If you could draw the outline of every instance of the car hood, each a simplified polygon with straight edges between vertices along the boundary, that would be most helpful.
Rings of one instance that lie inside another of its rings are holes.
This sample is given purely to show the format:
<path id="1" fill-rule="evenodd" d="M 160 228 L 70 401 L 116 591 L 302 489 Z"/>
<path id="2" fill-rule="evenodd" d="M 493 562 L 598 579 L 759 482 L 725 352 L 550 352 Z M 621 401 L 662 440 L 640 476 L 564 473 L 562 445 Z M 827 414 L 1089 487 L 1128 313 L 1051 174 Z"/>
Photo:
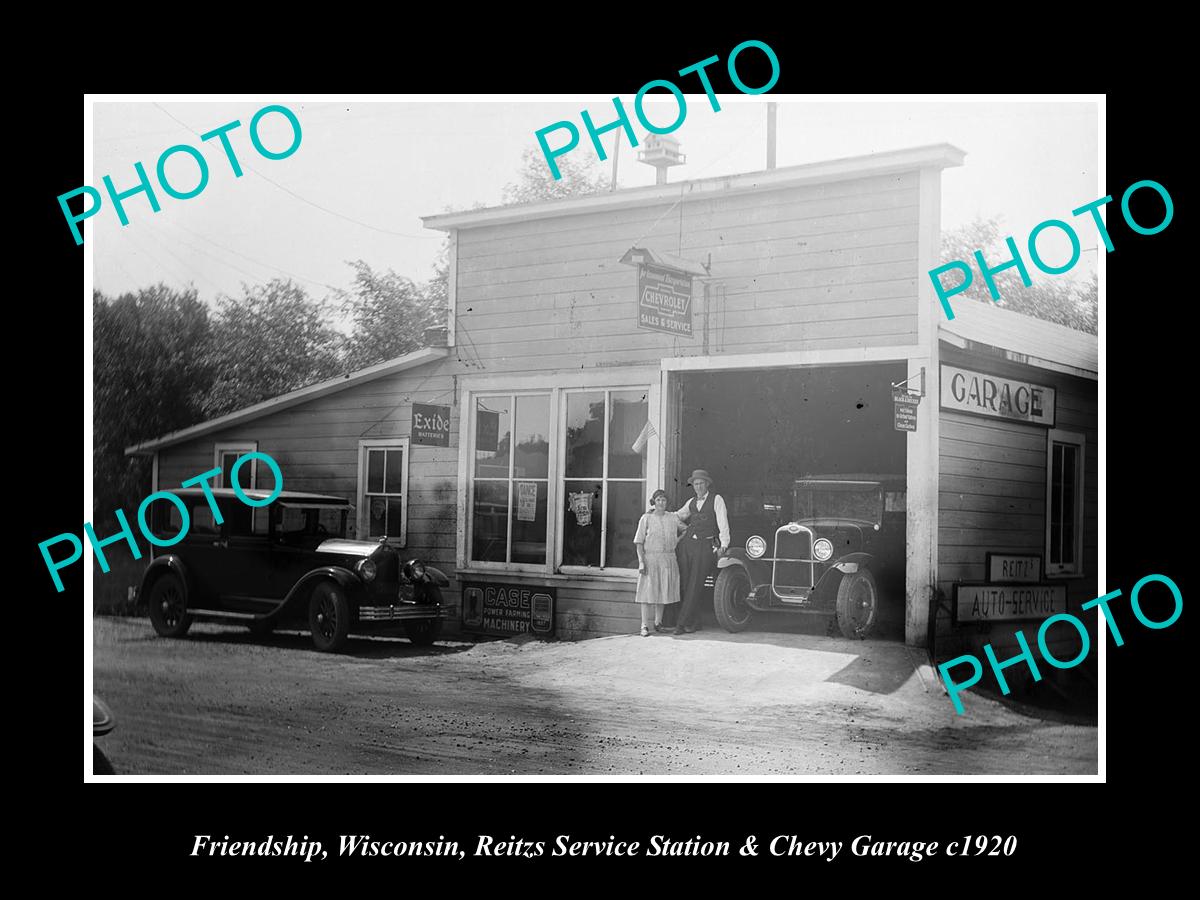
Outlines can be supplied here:
<path id="1" fill-rule="evenodd" d="M 324 541 L 317 548 L 317 552 L 352 556 L 369 557 L 383 545 L 378 541 L 362 541 L 338 538 Z"/>

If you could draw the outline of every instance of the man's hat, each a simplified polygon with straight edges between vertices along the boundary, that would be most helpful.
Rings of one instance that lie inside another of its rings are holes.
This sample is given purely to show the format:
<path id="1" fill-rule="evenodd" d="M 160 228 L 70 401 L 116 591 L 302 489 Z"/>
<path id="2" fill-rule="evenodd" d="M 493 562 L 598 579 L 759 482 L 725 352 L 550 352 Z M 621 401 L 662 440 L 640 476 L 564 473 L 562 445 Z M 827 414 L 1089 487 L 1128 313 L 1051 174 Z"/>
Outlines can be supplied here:
<path id="1" fill-rule="evenodd" d="M 705 470 L 701 469 L 696 469 L 693 472 L 687 484 L 691 485 L 696 479 L 702 479 L 709 483 L 710 488 L 713 483 L 712 476 Z"/>

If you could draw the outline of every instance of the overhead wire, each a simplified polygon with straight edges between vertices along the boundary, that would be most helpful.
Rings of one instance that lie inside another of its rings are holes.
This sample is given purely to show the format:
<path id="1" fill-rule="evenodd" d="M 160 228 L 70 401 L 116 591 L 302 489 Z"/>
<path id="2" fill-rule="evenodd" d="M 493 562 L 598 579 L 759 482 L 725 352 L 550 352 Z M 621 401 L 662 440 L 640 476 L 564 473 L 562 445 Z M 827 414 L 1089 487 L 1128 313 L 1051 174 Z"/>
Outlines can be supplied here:
<path id="1" fill-rule="evenodd" d="M 428 240 L 440 240 L 442 235 L 420 235 L 390 230 L 373 225 L 343 214 L 310 200 L 263 174 L 247 162 L 239 161 L 244 169 L 248 170 L 275 187 L 296 199 L 328 214 L 376 232 L 413 239 Z M 155 102 L 153 105 L 170 118 L 193 134 L 200 138 L 200 133 Z"/>

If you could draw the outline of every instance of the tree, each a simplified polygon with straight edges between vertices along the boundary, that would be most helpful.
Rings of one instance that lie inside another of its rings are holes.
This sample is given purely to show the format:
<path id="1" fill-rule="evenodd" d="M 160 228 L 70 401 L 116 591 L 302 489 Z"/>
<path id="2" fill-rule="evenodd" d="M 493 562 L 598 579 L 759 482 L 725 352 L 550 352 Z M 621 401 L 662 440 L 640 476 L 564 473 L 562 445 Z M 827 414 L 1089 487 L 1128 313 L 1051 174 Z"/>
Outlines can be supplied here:
<path id="1" fill-rule="evenodd" d="M 203 404 L 206 417 L 215 417 L 335 376 L 341 369 L 342 336 L 328 324 L 325 305 L 309 298 L 303 289 L 289 280 L 275 279 L 264 286 L 243 286 L 244 295 L 241 299 L 221 298 L 212 325 L 212 339 L 208 360 L 212 369 L 213 384 Z"/>
<path id="2" fill-rule="evenodd" d="M 566 155 L 558 157 L 557 162 L 562 178 L 555 180 L 540 149 L 528 148 L 522 153 L 522 162 L 517 181 L 508 183 L 503 190 L 502 197 L 504 205 L 552 200 L 581 196 L 607 191 L 610 186 L 609 178 L 590 157 L 579 155 Z"/>
<path id="3" fill-rule="evenodd" d="M 445 323 L 448 274 L 448 258 L 444 249 L 435 266 L 435 279 L 421 285 L 391 270 L 377 273 L 363 260 L 348 263 L 357 271 L 350 291 L 338 291 L 336 298 L 342 312 L 354 325 L 344 351 L 346 370 L 355 370 L 406 354 L 424 346 L 424 329 Z"/>
<path id="4" fill-rule="evenodd" d="M 1080 331 L 1096 334 L 1098 325 L 1098 280 L 1095 272 L 1088 281 L 1029 272 L 1033 285 L 1026 287 L 1014 267 L 993 276 L 1001 299 L 997 305 L 1025 315 L 1053 322 Z M 1011 253 L 1001 236 L 998 220 L 978 218 L 973 222 L 942 234 L 942 263 L 958 260 L 971 264 L 973 271 L 977 269 L 973 254 L 979 249 L 989 262 L 993 263 L 1011 258 Z M 983 278 L 975 271 L 972 282 L 966 291 L 955 296 L 951 302 L 964 298 L 989 303 L 994 302 Z"/>
<path id="5" fill-rule="evenodd" d="M 95 520 L 111 523 L 114 509 L 134 510 L 150 489 L 150 459 L 124 456 L 124 448 L 194 424 L 203 418 L 203 399 L 213 379 L 207 361 L 211 327 L 207 311 L 194 288 L 181 292 L 160 284 L 112 299 L 99 292 L 94 293 L 93 326 L 93 476 Z"/>

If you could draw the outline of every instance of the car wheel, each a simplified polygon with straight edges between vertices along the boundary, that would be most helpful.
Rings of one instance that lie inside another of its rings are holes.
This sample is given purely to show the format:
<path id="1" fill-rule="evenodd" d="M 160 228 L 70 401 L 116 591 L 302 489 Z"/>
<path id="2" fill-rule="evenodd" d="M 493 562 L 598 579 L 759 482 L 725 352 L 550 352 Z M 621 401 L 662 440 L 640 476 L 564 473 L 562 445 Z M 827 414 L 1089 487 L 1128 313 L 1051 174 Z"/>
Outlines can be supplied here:
<path id="1" fill-rule="evenodd" d="M 749 576 L 745 569 L 736 565 L 721 570 L 716 580 L 714 591 L 714 610 L 718 622 L 727 632 L 736 633 L 744 630 L 752 623 L 753 611 L 747 602 L 751 587 Z"/>
<path id="2" fill-rule="evenodd" d="M 861 569 L 855 573 L 844 575 L 838 587 L 836 613 L 837 622 L 843 636 L 852 639 L 863 639 L 868 636 L 876 623 L 878 612 L 878 592 L 874 576 L 869 570 Z"/>
<path id="3" fill-rule="evenodd" d="M 94 743 L 93 748 L 93 775 L 116 775 L 115 771 L 104 753 Z"/>
<path id="4" fill-rule="evenodd" d="M 417 620 L 406 620 L 404 624 L 405 632 L 411 643 L 420 646 L 430 646 L 441 634 L 441 618 L 435 618 Z M 436 584 L 429 583 L 424 586 L 424 598 L 426 603 L 442 606 L 443 600 L 440 589 Z"/>
<path id="5" fill-rule="evenodd" d="M 148 612 L 150 620 L 157 634 L 166 637 L 182 637 L 191 625 L 191 618 L 186 611 L 185 587 L 182 581 L 176 574 L 170 573 L 159 578 L 150 589 L 148 600 Z"/>
<path id="6" fill-rule="evenodd" d="M 437 619 L 407 620 L 404 625 L 406 634 L 411 643 L 418 646 L 429 646 L 439 637 L 441 630 L 441 618 Z"/>
<path id="7" fill-rule="evenodd" d="M 316 648 L 323 652 L 333 652 L 339 650 L 344 644 L 348 635 L 351 615 L 349 603 L 341 586 L 329 581 L 323 581 L 312 590 L 309 606 L 309 623 L 313 642 Z"/>

